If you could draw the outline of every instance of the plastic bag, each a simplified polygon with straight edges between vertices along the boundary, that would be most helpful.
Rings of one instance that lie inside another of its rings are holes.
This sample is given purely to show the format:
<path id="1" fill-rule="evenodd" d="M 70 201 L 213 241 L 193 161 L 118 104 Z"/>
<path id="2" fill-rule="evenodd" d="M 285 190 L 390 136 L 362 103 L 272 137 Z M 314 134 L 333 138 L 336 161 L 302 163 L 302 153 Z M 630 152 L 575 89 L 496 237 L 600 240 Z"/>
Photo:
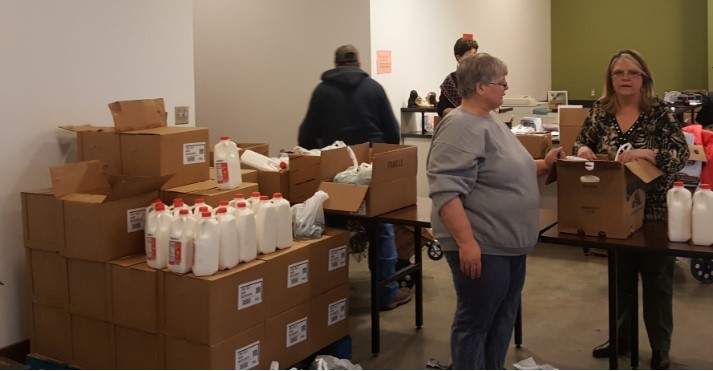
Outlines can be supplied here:
<path id="1" fill-rule="evenodd" d="M 355 166 L 351 166 L 344 171 L 335 175 L 334 180 L 332 180 L 336 183 L 344 183 L 365 185 L 369 185 L 371 181 L 372 175 L 372 165 L 367 163 L 363 163 L 357 167 Z"/>
<path id="2" fill-rule="evenodd" d="M 311 364 L 310 369 L 323 370 L 362 370 L 362 367 L 358 364 L 353 364 L 350 360 L 337 358 L 333 356 L 329 355 L 317 355 L 315 359 Z"/>
<path id="3" fill-rule="evenodd" d="M 330 197 L 325 191 L 318 191 L 303 203 L 296 204 L 291 207 L 291 212 L 293 227 L 293 234 L 295 239 L 317 239 L 321 237 L 324 230 L 325 222 L 323 207 L 323 203 Z"/>

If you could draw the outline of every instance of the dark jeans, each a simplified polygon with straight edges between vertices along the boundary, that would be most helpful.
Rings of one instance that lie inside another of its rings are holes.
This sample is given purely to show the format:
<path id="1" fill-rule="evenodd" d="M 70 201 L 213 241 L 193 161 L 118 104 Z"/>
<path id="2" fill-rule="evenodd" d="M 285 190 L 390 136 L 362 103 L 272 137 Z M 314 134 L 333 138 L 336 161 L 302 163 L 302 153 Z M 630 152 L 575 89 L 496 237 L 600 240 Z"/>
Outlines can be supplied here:
<path id="1" fill-rule="evenodd" d="M 617 268 L 618 272 L 618 285 L 619 317 L 630 305 L 632 297 L 637 291 L 639 273 L 642 279 L 643 315 L 651 349 L 655 350 L 670 351 L 671 337 L 673 328 L 672 299 L 675 257 L 667 255 L 619 251 Z M 631 324 L 628 315 L 621 325 L 618 338 L 628 344 L 631 330 Z"/>
<path id="2" fill-rule="evenodd" d="M 516 256 L 481 255 L 482 269 L 480 278 L 470 279 L 461 272 L 458 252 L 446 251 L 445 255 L 450 266 L 457 295 L 457 307 L 451 330 L 452 369 L 503 369 L 515 322 L 526 271 L 526 255 Z"/>

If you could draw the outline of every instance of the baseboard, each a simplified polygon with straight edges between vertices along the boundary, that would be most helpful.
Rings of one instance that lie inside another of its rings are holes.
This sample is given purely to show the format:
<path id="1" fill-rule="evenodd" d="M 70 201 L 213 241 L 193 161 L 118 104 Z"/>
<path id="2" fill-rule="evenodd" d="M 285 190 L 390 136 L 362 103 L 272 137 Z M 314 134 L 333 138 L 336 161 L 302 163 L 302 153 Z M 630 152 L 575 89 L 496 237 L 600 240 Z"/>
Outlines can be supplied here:
<path id="1" fill-rule="evenodd" d="M 0 349 L 0 356 L 7 358 L 20 363 L 25 363 L 25 359 L 26 355 L 30 353 L 30 343 L 29 339 L 27 339 Z"/>

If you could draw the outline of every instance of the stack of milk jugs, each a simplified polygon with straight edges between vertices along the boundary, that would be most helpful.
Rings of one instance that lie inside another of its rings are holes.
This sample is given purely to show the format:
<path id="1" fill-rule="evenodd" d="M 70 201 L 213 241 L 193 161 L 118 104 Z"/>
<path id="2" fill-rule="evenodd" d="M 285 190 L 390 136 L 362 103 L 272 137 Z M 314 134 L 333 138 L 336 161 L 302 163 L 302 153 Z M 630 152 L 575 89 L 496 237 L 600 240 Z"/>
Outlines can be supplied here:
<path id="1" fill-rule="evenodd" d="M 205 203 L 204 199 L 198 198 L 193 206 L 186 205 L 180 198 L 174 199 L 173 205 L 167 206 L 159 200 L 155 200 L 146 210 L 145 246 L 148 266 L 158 269 L 168 268 L 172 272 L 183 274 L 192 271 L 195 276 L 209 276 L 220 270 L 233 268 L 241 262 L 247 262 L 255 259 L 258 253 L 266 254 L 292 246 L 292 224 L 289 201 L 283 198 L 281 193 L 273 193 L 273 199 L 254 191 L 249 199 L 245 199 L 242 194 L 236 194 L 232 201 L 224 200 L 215 209 Z M 231 189 L 239 187 L 242 182 L 240 164 L 237 145 L 226 137 L 221 137 L 221 142 L 214 147 L 216 181 L 219 189 Z"/>
<path id="2" fill-rule="evenodd" d="M 675 182 L 673 187 L 667 193 L 668 223 L 668 236 L 670 241 L 675 242 L 687 242 L 689 239 L 695 245 L 699 245 L 708 246 L 713 245 L 713 228 L 711 228 L 713 221 L 713 192 L 709 184 L 700 184 L 698 188 L 691 197 L 690 191 L 684 187 L 683 182 Z"/>

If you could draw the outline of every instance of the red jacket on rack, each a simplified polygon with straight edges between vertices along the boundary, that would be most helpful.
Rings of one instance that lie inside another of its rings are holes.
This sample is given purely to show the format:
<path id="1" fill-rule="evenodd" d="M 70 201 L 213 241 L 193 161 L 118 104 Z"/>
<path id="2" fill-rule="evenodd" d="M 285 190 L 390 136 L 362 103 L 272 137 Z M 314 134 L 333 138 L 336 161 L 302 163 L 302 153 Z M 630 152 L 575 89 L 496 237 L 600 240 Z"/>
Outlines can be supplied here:
<path id="1" fill-rule="evenodd" d="M 713 131 L 702 129 L 702 125 L 697 124 L 685 126 L 682 130 L 686 132 L 694 134 L 694 144 L 703 146 L 707 160 L 707 163 L 703 166 L 700 178 L 700 183 L 713 184 Z"/>

